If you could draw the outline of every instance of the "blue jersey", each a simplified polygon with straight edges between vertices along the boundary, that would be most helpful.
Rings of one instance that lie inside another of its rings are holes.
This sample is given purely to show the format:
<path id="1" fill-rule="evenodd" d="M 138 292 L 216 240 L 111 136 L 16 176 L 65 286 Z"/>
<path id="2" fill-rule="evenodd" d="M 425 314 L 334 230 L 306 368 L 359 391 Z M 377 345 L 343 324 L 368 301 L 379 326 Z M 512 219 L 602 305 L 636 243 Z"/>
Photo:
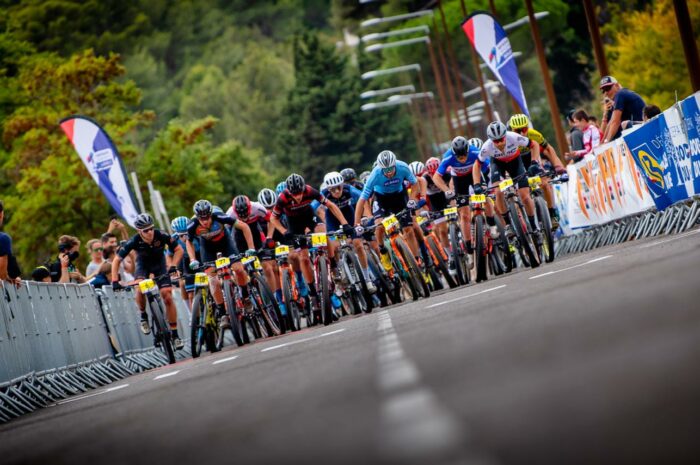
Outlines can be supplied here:
<path id="1" fill-rule="evenodd" d="M 450 168 L 450 174 L 456 177 L 471 176 L 473 167 L 478 157 L 480 150 L 472 146 L 469 146 L 468 156 L 465 162 L 458 161 L 451 148 L 444 153 L 443 158 L 436 172 L 443 176 Z M 488 160 L 482 164 L 482 172 L 487 172 L 489 167 L 489 160 Z"/>
<path id="2" fill-rule="evenodd" d="M 322 193 L 326 198 L 328 202 L 332 202 L 338 207 L 348 223 L 352 224 L 354 221 L 355 207 L 361 196 L 361 191 L 347 184 L 344 184 L 342 194 L 337 198 L 332 195 L 328 189 L 324 189 Z M 333 215 L 327 214 L 326 217 L 326 223 L 329 230 L 336 230 L 339 228 L 339 224 L 337 220 Z"/>
<path id="3" fill-rule="evenodd" d="M 397 160 L 395 174 L 390 179 L 383 174 L 382 168 L 378 166 L 373 169 L 366 183 L 360 198 L 367 200 L 375 193 L 384 194 L 398 193 L 405 190 L 404 181 L 407 181 L 411 185 L 417 184 L 417 180 L 406 163 Z"/>

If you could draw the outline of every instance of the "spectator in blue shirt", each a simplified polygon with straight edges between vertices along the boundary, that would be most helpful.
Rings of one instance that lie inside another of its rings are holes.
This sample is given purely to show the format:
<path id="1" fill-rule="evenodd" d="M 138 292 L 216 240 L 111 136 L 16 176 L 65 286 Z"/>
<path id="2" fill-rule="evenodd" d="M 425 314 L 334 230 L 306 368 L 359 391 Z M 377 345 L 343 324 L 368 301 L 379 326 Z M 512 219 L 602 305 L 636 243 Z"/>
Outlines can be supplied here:
<path id="1" fill-rule="evenodd" d="M 613 100 L 613 111 L 607 126 L 604 141 L 605 143 L 618 138 L 621 134 L 621 125 L 623 121 L 641 122 L 643 119 L 643 110 L 646 104 L 642 98 L 636 93 L 626 88 L 622 88 L 616 79 L 612 76 L 606 76 L 602 78 L 599 86 L 602 93 L 607 97 Z"/>
<path id="2" fill-rule="evenodd" d="M 19 285 L 21 281 L 20 278 L 21 272 L 16 259 L 12 253 L 12 241 L 10 236 L 4 232 L 0 232 L 0 280 Z M 4 204 L 0 199 L 0 226 L 2 226 L 4 219 Z"/>

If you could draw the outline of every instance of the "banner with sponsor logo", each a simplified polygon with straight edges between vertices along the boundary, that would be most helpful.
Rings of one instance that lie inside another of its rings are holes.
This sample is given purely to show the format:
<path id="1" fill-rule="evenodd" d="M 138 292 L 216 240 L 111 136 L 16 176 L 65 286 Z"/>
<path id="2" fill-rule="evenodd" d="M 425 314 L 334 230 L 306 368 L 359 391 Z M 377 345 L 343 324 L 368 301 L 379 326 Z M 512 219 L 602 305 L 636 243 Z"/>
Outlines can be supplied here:
<path id="1" fill-rule="evenodd" d="M 60 125 L 73 145 L 90 174 L 101 190 L 116 213 L 133 227 L 133 222 L 139 213 L 118 151 L 105 131 L 95 122 L 85 116 L 72 116 L 61 120 Z"/>
<path id="2" fill-rule="evenodd" d="M 693 167 L 685 128 L 680 110 L 677 106 L 673 106 L 655 118 L 623 135 L 634 159 L 645 177 L 646 183 L 658 210 L 662 210 L 675 203 L 686 199 L 696 194 L 696 183 L 699 175 L 698 170 Z"/>
<path id="3" fill-rule="evenodd" d="M 569 178 L 567 199 L 565 203 L 560 203 L 559 207 L 567 212 L 568 225 L 572 230 L 601 224 L 649 209 L 655 206 L 634 161 L 623 139 L 617 140 L 600 146 L 582 160 L 567 167 Z"/>
<path id="4" fill-rule="evenodd" d="M 694 178 L 694 194 L 700 194 L 700 91 L 685 99 L 680 103 L 690 154 L 691 165 Z"/>
<path id="5" fill-rule="evenodd" d="M 488 12 L 478 11 L 471 14 L 462 24 L 462 29 L 472 44 L 474 48 L 496 77 L 518 103 L 526 115 L 530 116 L 510 43 L 505 31 L 493 16 Z"/>

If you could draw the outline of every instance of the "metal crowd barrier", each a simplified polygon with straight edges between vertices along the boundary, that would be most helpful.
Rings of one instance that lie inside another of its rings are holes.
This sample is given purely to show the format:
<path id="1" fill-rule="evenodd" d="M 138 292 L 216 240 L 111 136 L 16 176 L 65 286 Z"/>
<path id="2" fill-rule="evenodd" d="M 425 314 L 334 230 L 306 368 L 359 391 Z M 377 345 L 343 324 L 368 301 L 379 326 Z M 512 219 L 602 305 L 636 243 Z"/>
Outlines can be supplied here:
<path id="1" fill-rule="evenodd" d="M 597 248 L 650 237 L 682 233 L 696 226 L 700 219 L 700 197 L 696 197 L 674 205 L 661 212 L 654 209 L 610 222 L 587 229 L 581 233 L 569 235 L 561 238 L 557 241 L 555 251 L 557 257 L 589 251 Z"/>
<path id="2" fill-rule="evenodd" d="M 0 423 L 74 395 L 111 383 L 129 375 L 167 364 L 167 359 L 153 344 L 152 336 L 143 335 L 140 329 L 140 320 L 132 292 L 113 292 L 110 286 L 97 290 L 88 285 L 23 282 L 19 288 L 0 282 Z M 185 340 L 185 350 L 177 352 L 179 359 L 189 357 L 189 311 L 175 288 L 173 294 L 178 310 L 179 336 Z"/>

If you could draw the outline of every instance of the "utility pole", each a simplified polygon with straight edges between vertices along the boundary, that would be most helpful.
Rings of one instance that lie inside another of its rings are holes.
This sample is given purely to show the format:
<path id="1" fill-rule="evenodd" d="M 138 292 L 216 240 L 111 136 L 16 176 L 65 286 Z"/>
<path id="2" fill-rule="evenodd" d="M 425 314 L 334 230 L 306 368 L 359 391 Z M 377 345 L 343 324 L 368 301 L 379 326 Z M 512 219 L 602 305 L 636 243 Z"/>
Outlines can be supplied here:
<path id="1" fill-rule="evenodd" d="M 686 0 L 674 0 L 673 3 L 677 22 L 680 34 L 692 87 L 694 92 L 700 91 L 700 60 L 698 56 L 698 51 L 693 32 L 692 24 L 690 20 L 690 16 Z"/>
<path id="2" fill-rule="evenodd" d="M 436 121 L 437 110 L 434 98 L 425 98 L 425 102 L 428 118 L 430 120 L 432 128 L 434 142 L 438 145 L 441 138 Z M 422 68 L 418 72 L 419 83 L 420 87 L 422 93 L 427 93 Z M 432 153 L 432 150 L 429 152 Z"/>
<path id="3" fill-rule="evenodd" d="M 601 78 L 610 74 L 609 73 L 608 66 L 599 30 L 597 17 L 592 0 L 583 0 L 584 8 L 588 27 L 593 47 L 594 56 Z"/>
<path id="4" fill-rule="evenodd" d="M 442 80 L 433 48 L 432 42 L 428 40 L 427 46 L 431 64 L 441 105 L 447 124 L 448 138 L 450 135 L 451 121 L 449 109 L 445 95 L 444 89 L 442 86 Z M 440 139 L 435 141 L 439 146 Z"/>
<path id="5" fill-rule="evenodd" d="M 481 89 L 481 96 L 485 106 L 486 116 L 489 121 L 494 119 L 494 116 L 492 108 L 489 102 L 489 98 L 484 82 L 483 75 L 480 68 L 478 58 L 474 49 L 470 43 L 469 45 L 469 49 L 478 83 Z M 465 0 L 461 0 L 461 9 L 465 20 L 467 18 L 468 14 L 465 3 Z"/>
<path id="6" fill-rule="evenodd" d="M 534 42 L 541 70 L 543 81 L 548 99 L 553 127 L 555 132 L 559 156 L 563 161 L 563 155 L 567 150 L 567 143 L 559 114 L 559 110 L 547 64 L 538 24 L 534 15 L 534 9 L 532 4 L 532 0 L 525 0 L 531 27 Z"/>
<path id="7" fill-rule="evenodd" d="M 451 120 L 452 109 L 456 111 L 457 105 L 455 100 L 454 89 L 452 85 L 452 80 L 450 76 L 450 71 L 447 64 L 440 34 L 435 18 L 433 16 L 433 30 L 438 53 L 438 55 L 447 87 L 446 89 L 450 111 L 450 117 L 449 130 L 450 138 L 455 138 L 456 133 Z"/>

